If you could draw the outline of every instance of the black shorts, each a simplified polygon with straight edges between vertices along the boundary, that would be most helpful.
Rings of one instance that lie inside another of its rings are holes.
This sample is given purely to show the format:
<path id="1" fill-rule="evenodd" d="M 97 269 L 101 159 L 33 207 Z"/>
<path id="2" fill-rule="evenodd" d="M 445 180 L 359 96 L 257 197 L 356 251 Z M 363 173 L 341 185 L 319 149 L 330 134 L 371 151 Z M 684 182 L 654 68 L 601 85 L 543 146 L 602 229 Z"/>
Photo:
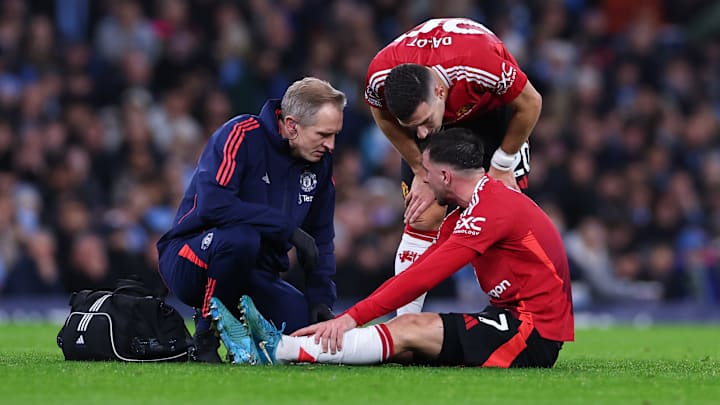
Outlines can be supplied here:
<path id="1" fill-rule="evenodd" d="M 489 305 L 482 312 L 473 314 L 440 314 L 444 329 L 444 338 L 442 348 L 438 358 L 426 363 L 437 365 L 451 365 L 497 367 L 539 367 L 548 368 L 554 366 L 563 343 L 544 339 L 530 323 L 522 322 L 509 312 Z"/>
<path id="2" fill-rule="evenodd" d="M 484 153 L 483 160 L 485 171 L 489 170 L 492 156 L 495 151 L 501 144 L 507 129 L 510 118 L 512 114 L 512 110 L 508 105 L 479 116 L 471 120 L 456 124 L 445 126 L 445 129 L 456 127 L 468 128 L 483 138 L 484 142 Z M 522 158 L 515 170 L 516 178 L 521 189 L 527 188 L 527 177 L 530 170 L 529 163 L 529 145 L 526 143 L 521 149 Z M 404 198 L 410 190 L 414 175 L 412 170 L 405 160 L 402 160 L 401 167 L 401 185 Z M 417 139 L 418 144 L 421 144 L 423 140 Z"/>

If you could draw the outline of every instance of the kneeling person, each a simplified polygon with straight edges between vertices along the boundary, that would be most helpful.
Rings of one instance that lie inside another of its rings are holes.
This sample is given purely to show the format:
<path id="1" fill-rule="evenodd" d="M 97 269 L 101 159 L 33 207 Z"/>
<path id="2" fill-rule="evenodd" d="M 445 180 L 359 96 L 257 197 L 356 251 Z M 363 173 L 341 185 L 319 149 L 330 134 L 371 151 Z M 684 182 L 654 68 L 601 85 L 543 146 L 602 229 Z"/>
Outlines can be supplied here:
<path id="1" fill-rule="evenodd" d="M 326 82 L 315 78 L 305 78 L 292 84 L 281 100 L 267 100 L 259 115 L 244 114 L 233 118 L 221 126 L 210 138 L 203 152 L 177 212 L 173 227 L 158 242 L 159 270 L 166 284 L 181 301 L 199 310 L 194 338 L 197 351 L 193 359 L 206 362 L 221 362 L 217 350 L 219 343 L 210 327 L 210 300 L 214 297 L 225 303 L 236 303 L 243 294 L 253 296 L 263 312 L 277 324 L 285 323 L 290 332 L 320 320 L 332 319 L 331 307 L 336 299 L 333 223 L 335 191 L 332 175 L 332 156 L 336 135 L 342 128 L 345 95 Z M 302 293 L 280 276 L 289 269 L 288 251 L 295 246 L 305 273 L 305 288 Z"/>

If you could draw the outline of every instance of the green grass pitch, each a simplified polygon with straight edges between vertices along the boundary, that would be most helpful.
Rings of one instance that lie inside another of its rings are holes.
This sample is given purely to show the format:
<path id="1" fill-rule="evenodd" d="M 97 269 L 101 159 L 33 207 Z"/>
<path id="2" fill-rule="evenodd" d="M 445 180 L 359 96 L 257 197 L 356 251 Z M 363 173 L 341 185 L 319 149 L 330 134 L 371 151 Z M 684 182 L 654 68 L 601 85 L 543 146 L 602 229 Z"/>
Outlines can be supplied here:
<path id="1" fill-rule="evenodd" d="M 61 403 L 84 404 L 142 403 L 253 404 L 394 404 L 531 403 L 582 403 L 677 404 L 720 403 L 720 326 L 659 326 L 642 329 L 626 327 L 578 330 L 576 342 L 566 345 L 554 369 L 510 370 L 463 368 L 432 368 L 391 365 L 362 367 L 356 366 L 308 365 L 269 367 L 241 367 L 228 365 L 176 364 L 140 364 L 81 362 L 65 362 L 55 343 L 56 325 L 0 324 L 0 404 Z"/>

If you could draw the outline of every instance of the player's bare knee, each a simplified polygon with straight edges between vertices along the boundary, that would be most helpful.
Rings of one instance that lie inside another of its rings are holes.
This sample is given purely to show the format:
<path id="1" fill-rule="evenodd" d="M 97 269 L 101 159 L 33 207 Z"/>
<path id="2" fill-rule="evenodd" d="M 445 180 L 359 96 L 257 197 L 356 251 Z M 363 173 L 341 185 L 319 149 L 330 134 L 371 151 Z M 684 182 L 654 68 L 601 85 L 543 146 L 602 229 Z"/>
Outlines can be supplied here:
<path id="1" fill-rule="evenodd" d="M 423 340 L 427 339 L 429 334 L 433 334 L 438 333 L 438 328 L 442 334 L 442 321 L 438 314 L 432 313 L 420 313 L 416 314 L 404 314 L 390 321 L 387 325 L 392 337 L 397 351 L 402 351 L 416 348 Z"/>
<path id="2" fill-rule="evenodd" d="M 412 227 L 417 230 L 426 231 L 435 230 L 439 228 L 446 213 L 446 207 L 436 204 L 433 204 L 420 215 L 417 220 L 409 224 Z"/>

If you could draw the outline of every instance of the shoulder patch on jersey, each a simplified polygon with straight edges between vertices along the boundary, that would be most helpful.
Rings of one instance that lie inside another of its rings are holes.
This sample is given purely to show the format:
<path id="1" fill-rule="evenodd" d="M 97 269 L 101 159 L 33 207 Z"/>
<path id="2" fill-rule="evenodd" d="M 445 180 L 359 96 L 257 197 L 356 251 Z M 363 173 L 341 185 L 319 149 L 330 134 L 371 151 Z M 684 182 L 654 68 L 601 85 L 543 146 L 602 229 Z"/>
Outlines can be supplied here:
<path id="1" fill-rule="evenodd" d="M 371 88 L 372 87 L 367 87 L 365 93 L 365 98 L 368 103 L 378 108 L 382 108 L 383 107 L 382 102 L 377 91 Z"/>
<path id="2" fill-rule="evenodd" d="M 503 62 L 502 65 L 502 71 L 501 76 L 497 82 L 494 92 L 499 95 L 505 94 L 512 86 L 516 78 L 517 74 L 517 69 L 513 66 Z"/>

